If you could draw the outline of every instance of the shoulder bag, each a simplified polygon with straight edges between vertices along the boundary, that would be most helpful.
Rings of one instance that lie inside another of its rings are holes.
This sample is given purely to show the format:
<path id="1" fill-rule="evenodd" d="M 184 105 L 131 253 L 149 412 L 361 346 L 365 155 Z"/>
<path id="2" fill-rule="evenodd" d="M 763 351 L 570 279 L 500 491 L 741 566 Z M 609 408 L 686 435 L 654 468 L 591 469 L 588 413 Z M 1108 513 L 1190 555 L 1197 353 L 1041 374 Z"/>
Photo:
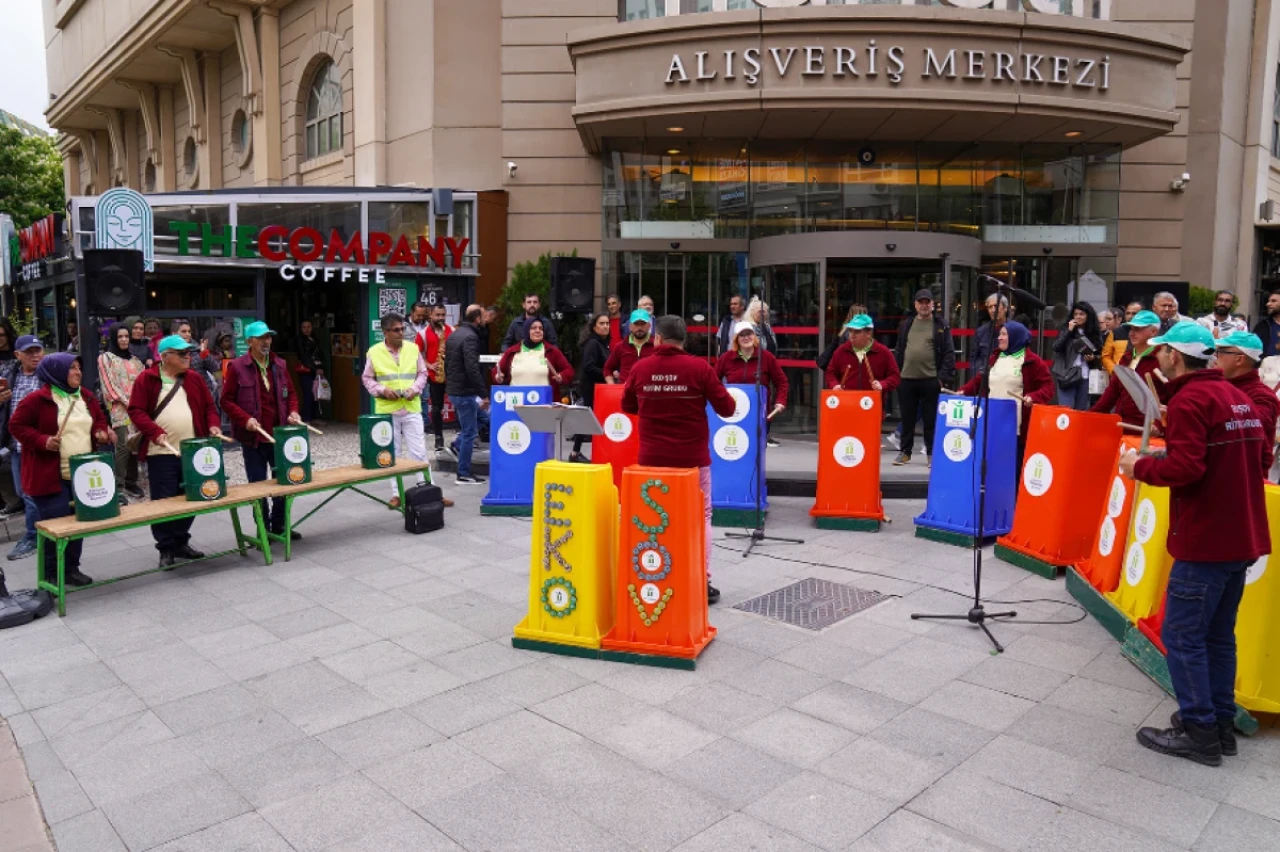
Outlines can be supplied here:
<path id="1" fill-rule="evenodd" d="M 153 419 L 158 418 L 182 386 L 184 377 L 180 375 L 176 378 L 173 386 L 165 396 L 161 399 L 152 415 Z M 139 430 L 128 434 L 126 445 L 130 453 L 137 453 L 144 435 Z"/>

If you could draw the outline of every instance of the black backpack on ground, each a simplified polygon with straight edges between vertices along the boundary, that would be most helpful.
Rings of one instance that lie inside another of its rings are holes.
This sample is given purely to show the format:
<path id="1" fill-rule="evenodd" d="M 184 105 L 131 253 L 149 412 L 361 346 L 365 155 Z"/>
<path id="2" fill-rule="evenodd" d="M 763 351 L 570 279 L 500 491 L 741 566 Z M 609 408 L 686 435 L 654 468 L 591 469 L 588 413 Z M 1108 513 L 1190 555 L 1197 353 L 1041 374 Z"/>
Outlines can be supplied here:
<path id="1" fill-rule="evenodd" d="M 420 534 L 434 531 L 444 527 L 444 508 L 442 491 L 437 485 L 423 484 L 409 489 L 405 492 L 405 531 L 415 534 Z"/>

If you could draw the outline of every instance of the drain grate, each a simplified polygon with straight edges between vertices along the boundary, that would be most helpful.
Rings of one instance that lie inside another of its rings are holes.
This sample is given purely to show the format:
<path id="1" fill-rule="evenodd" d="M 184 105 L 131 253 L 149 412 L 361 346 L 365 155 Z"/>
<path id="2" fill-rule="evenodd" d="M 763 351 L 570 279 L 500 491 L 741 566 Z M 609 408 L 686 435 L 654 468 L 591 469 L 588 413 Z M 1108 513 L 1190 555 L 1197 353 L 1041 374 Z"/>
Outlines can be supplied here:
<path id="1" fill-rule="evenodd" d="M 738 604 L 734 609 L 750 612 L 803 628 L 816 631 L 824 629 L 887 599 L 886 595 L 816 578 L 807 578 L 795 583 Z"/>

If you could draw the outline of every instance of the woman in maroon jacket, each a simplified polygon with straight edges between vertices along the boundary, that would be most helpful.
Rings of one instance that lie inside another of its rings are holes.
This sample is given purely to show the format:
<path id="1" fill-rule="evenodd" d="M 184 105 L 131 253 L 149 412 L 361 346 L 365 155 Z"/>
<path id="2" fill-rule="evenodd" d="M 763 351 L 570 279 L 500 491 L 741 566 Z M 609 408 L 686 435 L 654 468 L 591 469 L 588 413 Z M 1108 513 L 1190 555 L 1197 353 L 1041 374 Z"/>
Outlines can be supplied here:
<path id="1" fill-rule="evenodd" d="M 35 503 L 39 521 L 71 515 L 72 494 L 69 463 L 71 456 L 91 452 L 95 445 L 113 444 L 116 438 L 95 395 L 81 392 L 81 360 L 68 352 L 43 357 L 36 374 L 45 386 L 24 398 L 12 415 L 9 426 L 11 434 L 21 445 L 22 459 L 21 474 L 23 490 Z M 91 585 L 94 581 L 79 570 L 82 540 L 68 542 L 65 553 L 66 584 L 77 587 Z M 51 546 L 44 549 L 43 577 L 46 582 L 57 584 L 57 550 Z"/>
<path id="2" fill-rule="evenodd" d="M 1035 404 L 1052 404 L 1056 397 L 1056 389 L 1048 363 L 1028 348 L 1031 336 L 1025 325 L 1010 320 L 999 330 L 997 350 L 990 358 L 988 366 L 991 399 L 1011 399 L 1018 403 L 1018 425 L 1017 470 L 1021 470 L 1026 441 L 1025 425 L 1028 421 L 1031 407 Z M 973 396 L 979 392 L 982 373 L 978 373 L 960 389 L 960 395 Z"/>
<path id="3" fill-rule="evenodd" d="M 759 384 L 771 390 L 770 397 L 772 404 L 767 415 L 766 426 L 771 425 L 772 418 L 784 409 L 789 392 L 789 383 L 776 357 L 761 347 L 753 326 L 749 321 L 735 323 L 729 349 L 720 356 L 716 365 L 716 376 L 723 384 Z M 766 440 L 769 446 L 780 446 L 777 441 L 770 437 Z"/>
<path id="4" fill-rule="evenodd" d="M 574 369 L 560 349 L 545 341 L 545 331 L 541 320 L 535 318 L 525 323 L 523 342 L 510 347 L 503 353 L 493 377 L 494 383 L 521 386 L 551 385 L 553 401 L 560 400 L 561 388 L 568 385 L 574 376 Z"/>

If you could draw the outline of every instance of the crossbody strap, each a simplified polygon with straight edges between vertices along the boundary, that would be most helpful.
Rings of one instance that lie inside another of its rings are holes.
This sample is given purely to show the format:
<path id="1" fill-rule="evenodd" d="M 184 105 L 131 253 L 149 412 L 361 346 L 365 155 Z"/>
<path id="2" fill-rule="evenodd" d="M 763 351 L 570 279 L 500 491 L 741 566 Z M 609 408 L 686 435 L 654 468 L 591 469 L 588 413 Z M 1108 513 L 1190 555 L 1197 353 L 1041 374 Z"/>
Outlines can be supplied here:
<path id="1" fill-rule="evenodd" d="M 156 409 L 152 414 L 152 418 L 158 418 L 176 394 L 183 384 L 183 376 L 179 375 L 175 380 L 174 385 L 166 395 L 160 401 Z"/>

